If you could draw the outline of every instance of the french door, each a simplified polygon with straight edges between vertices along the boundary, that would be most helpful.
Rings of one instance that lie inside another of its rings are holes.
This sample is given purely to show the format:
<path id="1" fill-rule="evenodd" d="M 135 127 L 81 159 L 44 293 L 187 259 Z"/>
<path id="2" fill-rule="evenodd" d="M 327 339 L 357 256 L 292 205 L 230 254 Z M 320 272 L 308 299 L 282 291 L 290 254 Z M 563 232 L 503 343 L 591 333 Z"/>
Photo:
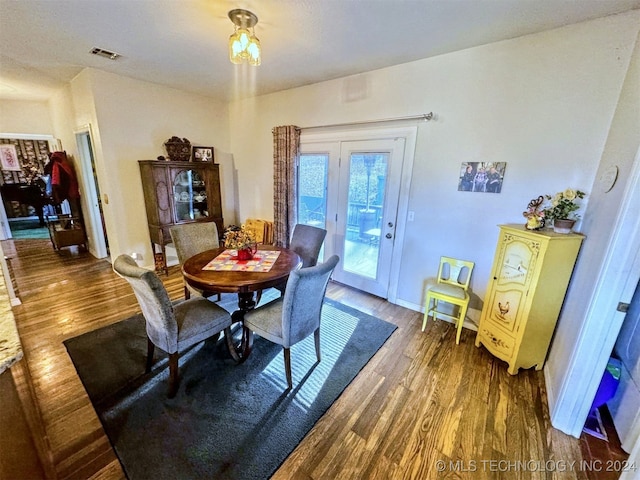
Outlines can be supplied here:
<path id="1" fill-rule="evenodd" d="M 395 137 L 319 142 L 302 142 L 299 163 L 298 222 L 327 228 L 327 236 L 320 259 L 336 253 L 341 259 L 333 274 L 334 280 L 385 298 L 389 297 L 394 247 L 396 242 L 401 189 L 403 182 L 403 168 L 406 152 L 405 137 Z"/>

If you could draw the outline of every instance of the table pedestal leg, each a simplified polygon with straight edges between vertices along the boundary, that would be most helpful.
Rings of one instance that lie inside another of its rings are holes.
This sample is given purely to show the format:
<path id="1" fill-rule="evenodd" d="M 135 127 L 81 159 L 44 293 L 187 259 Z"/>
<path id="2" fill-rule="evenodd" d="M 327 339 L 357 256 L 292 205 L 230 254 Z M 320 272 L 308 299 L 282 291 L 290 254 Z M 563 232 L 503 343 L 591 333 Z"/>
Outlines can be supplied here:
<path id="1" fill-rule="evenodd" d="M 246 360 L 251 351 L 253 340 L 253 332 L 242 325 L 242 333 L 239 340 L 227 335 L 227 345 L 231 354 L 235 361 L 242 362 Z M 244 313 L 255 308 L 254 296 L 253 292 L 240 292 L 238 295 L 238 310 L 232 313 L 232 323 L 243 323 Z"/>

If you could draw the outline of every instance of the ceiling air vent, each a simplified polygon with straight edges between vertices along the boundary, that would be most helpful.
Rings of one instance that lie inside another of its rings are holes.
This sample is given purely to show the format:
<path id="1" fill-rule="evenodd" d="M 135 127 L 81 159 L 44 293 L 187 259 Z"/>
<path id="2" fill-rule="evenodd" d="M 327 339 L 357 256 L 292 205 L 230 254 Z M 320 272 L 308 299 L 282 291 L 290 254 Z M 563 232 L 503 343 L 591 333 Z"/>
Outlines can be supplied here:
<path id="1" fill-rule="evenodd" d="M 114 60 L 121 56 L 120 54 L 103 49 L 102 48 L 94 47 L 91 51 L 92 54 L 104 57 L 109 59 Z"/>

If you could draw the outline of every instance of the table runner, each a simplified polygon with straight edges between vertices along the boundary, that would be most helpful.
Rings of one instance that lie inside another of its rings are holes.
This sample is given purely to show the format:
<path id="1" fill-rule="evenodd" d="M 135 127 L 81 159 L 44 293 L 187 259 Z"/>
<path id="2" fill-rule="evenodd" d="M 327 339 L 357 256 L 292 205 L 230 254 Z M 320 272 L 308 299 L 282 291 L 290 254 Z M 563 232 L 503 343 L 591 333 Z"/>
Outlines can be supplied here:
<path id="1" fill-rule="evenodd" d="M 203 270 L 222 271 L 241 271 L 264 272 L 269 272 L 275 263 L 280 254 L 280 251 L 262 250 L 257 251 L 252 260 L 242 261 L 237 259 L 237 250 L 233 249 L 226 249 L 202 268 Z"/>

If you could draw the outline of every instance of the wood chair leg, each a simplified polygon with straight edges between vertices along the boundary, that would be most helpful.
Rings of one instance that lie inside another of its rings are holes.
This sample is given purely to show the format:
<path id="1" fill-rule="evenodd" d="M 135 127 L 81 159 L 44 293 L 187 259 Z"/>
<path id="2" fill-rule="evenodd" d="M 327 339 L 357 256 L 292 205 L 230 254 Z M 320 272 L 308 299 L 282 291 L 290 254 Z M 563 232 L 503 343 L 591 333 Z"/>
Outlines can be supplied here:
<path id="1" fill-rule="evenodd" d="M 320 342 L 320 330 L 319 328 L 314 331 L 314 337 L 315 345 L 317 360 L 319 362 L 321 361 Z"/>
<path id="2" fill-rule="evenodd" d="M 292 387 L 292 377 L 291 370 L 290 349 L 288 348 L 284 348 L 284 356 L 285 370 L 288 387 L 290 390 Z"/>
<path id="3" fill-rule="evenodd" d="M 459 342 L 463 325 L 465 319 L 468 306 L 469 305 L 461 305 L 460 308 L 460 316 L 457 322 L 456 344 L 459 344 Z"/>
<path id="4" fill-rule="evenodd" d="M 184 296 L 186 300 L 190 299 L 190 291 L 187 286 L 186 284 L 184 287 Z"/>
<path id="5" fill-rule="evenodd" d="M 427 294 L 425 305 L 425 310 L 423 318 L 422 329 L 423 333 L 424 332 L 428 320 L 430 303 L 431 303 L 431 299 L 429 295 Z"/>
<path id="6" fill-rule="evenodd" d="M 153 364 L 153 358 L 154 354 L 155 346 L 149 338 L 148 339 L 147 357 L 146 362 L 146 373 L 149 373 Z"/>
<path id="7" fill-rule="evenodd" d="M 176 352 L 169 355 L 169 367 L 170 371 L 169 376 L 169 385 L 168 398 L 172 398 L 176 395 L 179 384 L 179 379 L 178 360 L 179 354 Z"/>

